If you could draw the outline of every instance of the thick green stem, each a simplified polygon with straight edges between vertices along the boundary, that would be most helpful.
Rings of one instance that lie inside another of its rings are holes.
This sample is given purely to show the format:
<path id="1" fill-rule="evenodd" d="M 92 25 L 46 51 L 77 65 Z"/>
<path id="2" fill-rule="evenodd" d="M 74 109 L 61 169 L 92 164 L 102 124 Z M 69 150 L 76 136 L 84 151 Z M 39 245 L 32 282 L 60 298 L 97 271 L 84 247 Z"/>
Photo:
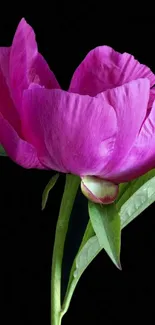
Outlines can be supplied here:
<path id="1" fill-rule="evenodd" d="M 69 175 L 69 173 L 66 177 L 66 182 L 64 191 L 61 203 L 59 215 L 56 228 L 55 239 L 53 253 L 52 264 L 51 287 L 51 325 L 61 325 L 61 320 L 62 316 L 61 311 L 61 279 L 62 263 L 64 248 L 65 240 L 68 228 L 69 221 L 72 209 L 77 192 L 80 182 L 80 178 L 74 175 Z"/>

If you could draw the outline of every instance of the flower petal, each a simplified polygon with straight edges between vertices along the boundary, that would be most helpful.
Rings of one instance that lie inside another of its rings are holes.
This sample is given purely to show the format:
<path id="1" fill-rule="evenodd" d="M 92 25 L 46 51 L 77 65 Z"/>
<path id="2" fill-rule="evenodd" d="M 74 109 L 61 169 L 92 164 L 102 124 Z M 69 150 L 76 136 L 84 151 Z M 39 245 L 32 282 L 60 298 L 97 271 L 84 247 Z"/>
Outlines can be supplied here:
<path id="1" fill-rule="evenodd" d="M 48 89 L 60 89 L 60 86 L 54 74 L 50 69 L 47 63 L 41 54 L 38 53 L 37 57 L 32 66 L 32 67 L 29 72 L 29 76 L 31 76 L 31 82 L 34 82 L 39 84 L 42 86 L 43 86 Z"/>
<path id="2" fill-rule="evenodd" d="M 29 26 L 23 18 L 17 28 L 13 41 L 11 49 L 10 60 L 10 76 L 11 86 L 13 97 L 15 102 L 20 112 L 21 106 L 21 102 L 23 91 L 28 88 L 31 82 L 33 82 L 49 87 L 56 88 L 60 88 L 53 74 L 50 70 L 46 62 L 41 55 L 38 54 L 38 50 L 34 32 L 30 25 Z"/>
<path id="3" fill-rule="evenodd" d="M 125 158 L 121 167 L 121 171 L 116 170 L 116 171 L 112 176 L 112 177 L 115 181 L 116 178 L 119 182 L 124 182 L 129 181 L 144 174 L 153 168 L 155 168 L 155 102 L 154 100 L 153 106 L 147 118 L 144 122 L 139 134 L 134 145 L 128 154 Z"/>
<path id="4" fill-rule="evenodd" d="M 118 131 L 112 157 L 110 161 L 103 171 L 105 178 L 117 181 L 121 173 L 124 168 L 124 162 L 134 144 L 139 134 L 141 128 L 146 116 L 149 98 L 150 90 L 150 84 L 148 79 L 138 79 L 127 84 L 123 86 L 107 91 L 103 94 L 106 98 L 109 103 L 115 108 L 117 116 L 118 127 Z M 103 96 L 101 94 L 99 97 Z"/>
<path id="5" fill-rule="evenodd" d="M 73 75 L 69 89 L 71 92 L 75 92 L 81 94 L 87 94 L 92 96 L 96 96 L 99 93 L 104 91 L 124 84 L 130 81 L 135 80 L 139 78 L 148 78 L 152 87 L 155 83 L 155 76 L 148 67 L 144 65 L 139 63 L 133 56 L 127 53 L 121 54 L 115 51 L 109 46 L 100 46 L 92 50 L 88 54 L 79 66 L 75 71 Z"/>
<path id="6" fill-rule="evenodd" d="M 155 87 L 153 87 L 150 91 L 150 96 L 148 106 L 148 113 L 149 113 L 151 108 L 152 108 L 153 103 L 155 99 Z"/>
<path id="7" fill-rule="evenodd" d="M 44 169 L 43 165 L 40 163 L 37 157 L 37 153 L 35 148 L 30 144 L 20 138 L 17 133 L 9 123 L 5 119 L 1 113 L 0 114 L 0 142 L 4 148 L 9 157 L 15 162 L 25 168 L 35 168 Z"/>
<path id="8" fill-rule="evenodd" d="M 9 67 L 10 51 L 10 47 L 0 47 L 0 70 L 2 75 L 3 75 L 5 82 L 9 89 Z"/>
<path id="9" fill-rule="evenodd" d="M 92 175 L 100 171 L 110 158 L 111 153 L 114 145 L 114 138 L 116 131 L 116 115 L 114 109 L 102 98 L 95 98 L 88 96 L 81 96 L 76 94 L 72 94 L 61 90 L 56 90 L 38 89 L 34 87 L 24 92 L 23 103 L 23 110 L 25 125 L 24 133 L 26 138 L 36 147 L 40 161 L 48 167 L 53 169 L 53 164 L 56 170 L 81 175 Z"/>
<path id="10" fill-rule="evenodd" d="M 10 52 L 10 48 L 1 47 L 0 50 L 0 111 L 5 118 L 14 128 L 20 132 L 20 122 L 18 114 L 14 105 L 10 94 L 9 83 L 9 64 Z"/>

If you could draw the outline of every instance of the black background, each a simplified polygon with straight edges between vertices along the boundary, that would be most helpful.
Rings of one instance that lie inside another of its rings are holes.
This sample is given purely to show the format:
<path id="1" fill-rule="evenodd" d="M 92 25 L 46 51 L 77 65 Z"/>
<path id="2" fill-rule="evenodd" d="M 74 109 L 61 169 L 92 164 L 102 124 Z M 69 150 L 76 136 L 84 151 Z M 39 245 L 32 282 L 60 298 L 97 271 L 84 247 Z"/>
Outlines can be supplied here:
<path id="1" fill-rule="evenodd" d="M 50 271 L 55 228 L 61 198 L 65 179 L 63 174 L 51 194 L 45 211 L 41 212 L 41 197 L 43 189 L 53 173 L 49 171 L 26 170 L 16 165 L 7 158 L 0 158 L 0 295 L 1 299 L 0 308 L 0 324 L 50 325 Z M 29 10 L 14 14 L 10 17 L 1 10 L 0 29 L 0 46 L 10 46 L 16 28 L 21 18 L 25 17 L 29 24 L 34 28 L 37 38 L 39 49 L 46 59 L 63 89 L 67 89 L 73 72 L 89 50 L 99 45 L 109 45 L 121 52 L 131 52 L 138 60 L 147 65 L 155 72 L 155 16 L 134 15 L 111 18 L 101 11 L 100 7 L 90 9 L 88 5 L 80 7 L 58 6 L 54 8 L 51 3 L 51 8 L 47 6 L 46 12 L 39 16 L 37 6 L 34 14 Z M 155 219 L 154 215 L 155 205 L 152 205 L 123 231 L 122 240 L 121 261 L 123 270 L 118 272 L 103 250 L 82 277 L 78 285 L 69 310 L 63 321 L 63 325 L 78 324 L 111 324 L 114 320 L 116 324 L 138 324 L 142 321 L 147 324 L 155 324 L 154 296 L 155 288 L 155 269 L 154 265 L 155 249 Z M 87 201 L 79 192 L 72 217 L 66 251 L 66 257 L 64 263 L 64 281 L 66 281 L 70 264 L 74 255 L 88 217 L 87 212 Z"/>

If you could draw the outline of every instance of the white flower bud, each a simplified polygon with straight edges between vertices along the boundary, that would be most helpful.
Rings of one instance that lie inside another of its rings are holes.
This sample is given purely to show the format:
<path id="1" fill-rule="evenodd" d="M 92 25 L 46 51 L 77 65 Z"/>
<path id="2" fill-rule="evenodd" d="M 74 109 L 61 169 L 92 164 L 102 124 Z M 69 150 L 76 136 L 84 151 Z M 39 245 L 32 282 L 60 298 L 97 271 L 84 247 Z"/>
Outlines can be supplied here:
<path id="1" fill-rule="evenodd" d="M 81 189 L 83 194 L 91 201 L 96 203 L 105 204 L 110 204 L 114 202 L 118 194 L 119 189 L 118 185 L 106 180 L 92 176 L 85 176 L 81 178 Z"/>

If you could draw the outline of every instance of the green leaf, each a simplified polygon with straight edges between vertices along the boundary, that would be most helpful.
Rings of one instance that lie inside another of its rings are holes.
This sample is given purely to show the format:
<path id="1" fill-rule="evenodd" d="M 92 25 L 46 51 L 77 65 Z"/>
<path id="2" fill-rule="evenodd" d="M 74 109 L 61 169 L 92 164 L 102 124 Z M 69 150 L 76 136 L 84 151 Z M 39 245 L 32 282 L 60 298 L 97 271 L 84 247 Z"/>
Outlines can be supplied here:
<path id="1" fill-rule="evenodd" d="M 155 201 L 155 170 L 153 169 L 146 174 L 130 182 L 120 184 L 119 196 L 116 201 L 116 205 L 117 211 L 119 210 L 121 225 L 121 229 L 123 228 L 151 204 Z M 103 246 L 101 246 L 97 236 L 94 236 L 92 225 L 89 220 L 79 251 L 75 259 L 71 270 L 69 283 L 63 305 L 63 314 L 67 311 L 73 294 L 77 284 L 81 276 L 86 269 L 93 260 L 99 253 L 103 248 Z M 114 207 L 113 216 L 119 216 Z M 111 206 L 104 206 L 105 209 Z M 97 215 L 99 214 L 97 210 Z M 102 216 L 103 211 L 101 211 Z"/>
<path id="2" fill-rule="evenodd" d="M 42 199 L 42 210 L 45 208 L 48 198 L 50 190 L 53 188 L 57 181 L 59 177 L 59 173 L 58 173 L 54 175 L 50 180 L 46 186 L 43 192 Z"/>
<path id="3" fill-rule="evenodd" d="M 119 211 L 121 222 L 121 230 L 127 225 L 137 216 L 143 211 L 151 204 L 155 201 L 155 170 L 153 169 L 146 174 L 131 182 L 127 183 L 122 183 L 120 187 L 119 200 L 117 200 L 117 209 L 120 205 L 120 211 Z M 98 253 L 102 248 L 99 243 L 97 247 L 97 236 L 90 235 L 89 239 L 90 243 L 90 248 L 94 244 L 96 248 L 96 255 L 93 253 L 94 258 L 96 257 Z M 90 252 L 89 244 L 87 247 L 87 242 L 84 243 L 86 244 L 82 246 L 82 250 L 78 254 L 76 259 L 82 260 L 83 252 L 83 248 L 85 253 L 88 247 L 89 249 L 89 255 L 90 261 L 85 268 L 91 263 L 92 259 Z M 91 233 L 91 224 L 89 220 L 87 227 Z M 91 248 L 93 252 L 95 252 L 95 248 Z M 92 241 L 90 239 L 96 237 L 96 241 L 94 238 Z M 128 198 L 130 194 L 132 197 Z M 128 200 L 125 202 L 125 198 Z M 81 275 L 82 273 L 84 271 L 81 271 Z M 83 269 L 84 263 L 82 267 Z M 74 270 L 75 273 L 75 267 Z"/>
<path id="4" fill-rule="evenodd" d="M 67 289 L 66 293 L 62 307 L 62 315 L 64 315 L 67 311 L 69 307 L 71 299 L 75 290 L 77 284 L 81 276 L 85 270 L 96 256 L 97 256 L 102 249 L 102 248 L 99 243 L 97 236 L 92 236 L 92 237 L 88 239 L 86 243 L 83 246 L 77 255 L 77 256 L 74 261 L 72 269 L 70 274 L 70 278 Z M 93 229 L 90 222 L 89 221 L 87 228 L 87 235 L 89 231 L 93 233 Z"/>
<path id="5" fill-rule="evenodd" d="M 153 177 L 141 186 L 121 207 L 119 212 L 121 220 L 121 228 L 123 228 L 139 215 L 141 213 L 150 205 L 155 201 L 155 177 Z"/>
<path id="6" fill-rule="evenodd" d="M 98 236 L 94 236 L 90 238 L 83 247 L 80 252 L 77 256 L 76 261 L 76 267 L 73 275 L 75 279 L 77 276 L 79 279 L 84 271 L 96 256 L 102 249 L 102 248 L 97 237 Z"/>
<path id="7" fill-rule="evenodd" d="M 121 236 L 121 230 L 120 217 L 116 209 L 116 208 L 115 204 L 108 205 L 104 205 L 94 204 L 93 202 L 89 202 L 88 206 L 89 210 L 89 214 L 92 225 L 98 239 L 100 246 L 105 249 L 105 250 L 114 263 L 118 268 L 121 268 L 120 263 L 120 258 Z"/>
<path id="8" fill-rule="evenodd" d="M 71 299 L 77 284 L 83 272 L 95 257 L 99 252 L 102 249 L 99 244 L 97 237 L 96 237 L 90 221 L 89 221 L 86 228 L 82 241 L 75 259 L 74 260 L 70 273 L 69 279 L 66 292 L 62 309 L 62 314 L 64 315 L 67 311 L 68 310 Z M 84 249 L 84 254 L 87 254 L 87 249 L 88 249 L 90 253 L 87 259 L 87 264 L 86 261 L 84 266 L 83 259 L 83 247 Z M 92 237 L 96 238 L 96 245 L 95 242 L 90 241 L 90 250 L 89 247 L 89 239 L 94 238 Z M 94 254 L 92 257 L 91 248 L 92 247 Z M 78 260 L 81 260 L 81 263 L 79 264 Z M 86 249 L 84 248 L 86 245 Z M 77 271 L 77 276 L 76 274 Z"/>
<path id="9" fill-rule="evenodd" d="M 127 183 L 123 183 L 119 184 L 119 192 L 116 200 L 114 201 L 117 202 L 121 199 L 122 196 L 129 187 L 131 183 L 132 182 L 125 182 Z"/>
<path id="10" fill-rule="evenodd" d="M 7 156 L 7 155 L 3 147 L 2 146 L 1 144 L 0 147 L 0 156 Z"/>
<path id="11" fill-rule="evenodd" d="M 149 180 L 155 176 L 155 169 L 152 169 L 152 170 L 136 179 L 128 183 L 125 183 L 120 185 L 120 191 L 119 196 L 116 202 L 117 208 L 118 212 L 119 211 L 121 207 L 136 191 L 144 184 Z"/>
<path id="12" fill-rule="evenodd" d="M 94 229 L 93 228 L 91 222 L 88 222 L 84 235 L 80 246 L 79 251 L 80 251 L 88 240 L 95 235 Z"/>
<path id="13" fill-rule="evenodd" d="M 83 238 L 77 254 L 76 256 L 78 257 L 79 251 L 80 253 L 82 249 L 88 241 L 88 240 L 94 236 L 95 236 L 95 233 L 92 226 L 91 222 L 88 222 Z M 68 289 L 70 286 L 71 282 L 72 282 L 74 277 L 74 273 L 76 269 L 76 258 L 75 258 L 71 269 L 70 274 L 68 285 Z"/>
<path id="14" fill-rule="evenodd" d="M 70 277 L 67 289 L 62 308 L 62 315 L 64 315 L 67 311 L 69 307 L 71 300 L 72 297 L 78 282 L 79 282 L 81 276 L 88 266 L 101 251 L 104 248 L 100 244 L 98 239 L 96 235 L 94 235 L 94 231 L 91 223 L 89 220 L 86 230 L 80 247 L 77 255 L 75 259 L 74 260 L 72 268 L 70 273 Z"/>

